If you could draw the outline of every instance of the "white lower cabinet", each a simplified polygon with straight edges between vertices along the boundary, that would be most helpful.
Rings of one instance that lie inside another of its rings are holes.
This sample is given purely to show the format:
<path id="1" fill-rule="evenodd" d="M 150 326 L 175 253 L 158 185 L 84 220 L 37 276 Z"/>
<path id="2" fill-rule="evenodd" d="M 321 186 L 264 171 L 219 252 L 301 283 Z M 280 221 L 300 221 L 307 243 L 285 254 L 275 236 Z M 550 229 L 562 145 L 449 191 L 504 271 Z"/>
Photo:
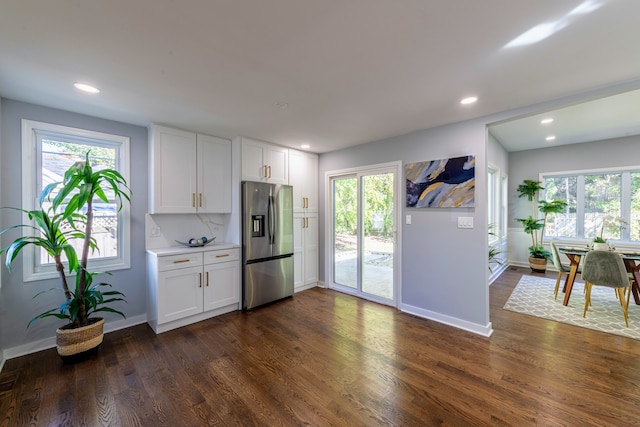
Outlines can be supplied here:
<path id="1" fill-rule="evenodd" d="M 238 248 L 199 251 L 190 248 L 187 252 L 164 254 L 162 250 L 147 252 L 148 278 L 148 322 L 155 332 L 159 333 L 239 309 L 240 293 L 240 265 Z"/>
<path id="2" fill-rule="evenodd" d="M 294 290 L 296 292 L 316 286 L 318 281 L 318 213 L 310 213 L 304 214 L 296 213 L 293 218 L 294 232 Z"/>

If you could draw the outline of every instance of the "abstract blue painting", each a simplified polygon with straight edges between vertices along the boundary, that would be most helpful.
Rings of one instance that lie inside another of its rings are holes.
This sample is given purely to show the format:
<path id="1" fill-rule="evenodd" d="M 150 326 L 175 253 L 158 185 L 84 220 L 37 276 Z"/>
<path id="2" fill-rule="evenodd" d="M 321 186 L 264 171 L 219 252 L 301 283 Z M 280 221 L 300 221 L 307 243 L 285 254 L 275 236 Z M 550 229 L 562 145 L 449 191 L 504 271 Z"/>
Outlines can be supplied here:
<path id="1" fill-rule="evenodd" d="M 461 157 L 429 161 L 409 163 L 405 167 L 406 191 L 406 207 L 417 208 L 460 207 L 474 207 L 475 175 L 475 156 L 470 155 Z"/>

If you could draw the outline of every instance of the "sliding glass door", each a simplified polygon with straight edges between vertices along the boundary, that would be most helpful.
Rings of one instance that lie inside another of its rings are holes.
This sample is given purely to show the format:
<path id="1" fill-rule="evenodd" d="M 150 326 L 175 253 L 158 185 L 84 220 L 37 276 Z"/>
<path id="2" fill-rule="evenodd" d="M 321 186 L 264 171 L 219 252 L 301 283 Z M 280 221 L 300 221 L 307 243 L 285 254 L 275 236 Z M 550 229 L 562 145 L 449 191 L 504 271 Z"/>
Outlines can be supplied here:
<path id="1" fill-rule="evenodd" d="M 350 174 L 336 175 L 330 177 L 333 226 L 332 288 L 390 305 L 395 305 L 397 292 L 396 287 L 396 209 L 395 189 L 397 170 L 396 166 L 387 168 L 363 169 Z"/>

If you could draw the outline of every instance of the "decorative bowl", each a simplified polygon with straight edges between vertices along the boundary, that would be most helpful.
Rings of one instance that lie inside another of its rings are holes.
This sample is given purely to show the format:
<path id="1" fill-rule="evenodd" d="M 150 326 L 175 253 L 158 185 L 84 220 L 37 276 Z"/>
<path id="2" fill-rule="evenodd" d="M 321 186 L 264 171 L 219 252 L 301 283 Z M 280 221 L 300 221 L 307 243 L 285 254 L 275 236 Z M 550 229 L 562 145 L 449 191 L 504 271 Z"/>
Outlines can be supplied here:
<path id="1" fill-rule="evenodd" d="M 180 240 L 174 240 L 178 243 L 184 246 L 189 247 L 202 247 L 215 241 L 216 237 L 209 238 L 205 237 L 200 237 L 202 238 L 190 238 L 188 242 L 178 241 Z"/>

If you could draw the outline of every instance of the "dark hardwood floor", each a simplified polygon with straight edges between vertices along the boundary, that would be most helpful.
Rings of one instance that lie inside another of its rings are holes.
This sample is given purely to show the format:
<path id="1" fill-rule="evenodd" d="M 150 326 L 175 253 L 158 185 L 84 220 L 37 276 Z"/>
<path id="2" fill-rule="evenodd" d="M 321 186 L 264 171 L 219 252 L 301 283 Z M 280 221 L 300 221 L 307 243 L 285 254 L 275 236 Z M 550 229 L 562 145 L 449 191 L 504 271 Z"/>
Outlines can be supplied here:
<path id="1" fill-rule="evenodd" d="M 97 356 L 78 364 L 64 364 L 53 349 L 7 361 L 0 377 L 0 426 L 247 426 L 401 425 L 405 426 L 530 425 L 620 426 L 640 424 L 640 345 L 638 341 L 502 310 L 507 297 L 525 270 L 509 268 L 491 287 L 491 318 L 495 332 L 489 339 L 329 290 L 314 289 L 297 294 L 293 298 L 249 313 L 236 312 L 156 336 L 146 324 L 107 334 Z M 461 299 L 460 304 L 474 304 Z"/>

